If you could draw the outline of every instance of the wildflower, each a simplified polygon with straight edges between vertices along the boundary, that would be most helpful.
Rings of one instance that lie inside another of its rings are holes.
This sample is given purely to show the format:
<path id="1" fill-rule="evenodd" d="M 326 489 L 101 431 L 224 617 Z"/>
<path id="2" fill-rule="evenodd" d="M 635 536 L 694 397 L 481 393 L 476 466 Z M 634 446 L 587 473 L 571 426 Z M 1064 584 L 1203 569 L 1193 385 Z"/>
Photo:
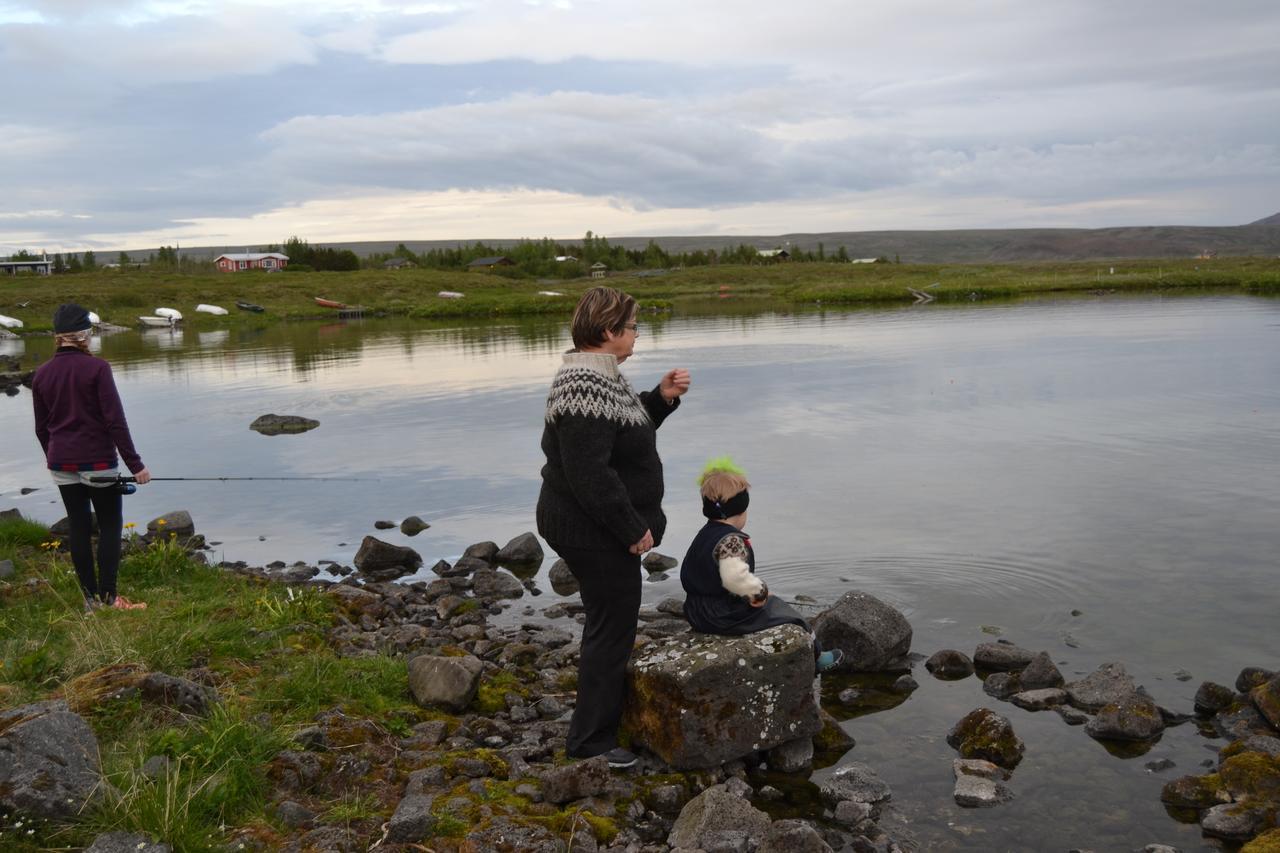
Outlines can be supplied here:
<path id="1" fill-rule="evenodd" d="M 136 528 L 136 523 L 132 522 L 124 523 L 124 529 L 131 530 Z"/>
<path id="2" fill-rule="evenodd" d="M 167 521 L 163 518 L 156 519 L 157 526 L 160 527 L 167 525 Z"/>

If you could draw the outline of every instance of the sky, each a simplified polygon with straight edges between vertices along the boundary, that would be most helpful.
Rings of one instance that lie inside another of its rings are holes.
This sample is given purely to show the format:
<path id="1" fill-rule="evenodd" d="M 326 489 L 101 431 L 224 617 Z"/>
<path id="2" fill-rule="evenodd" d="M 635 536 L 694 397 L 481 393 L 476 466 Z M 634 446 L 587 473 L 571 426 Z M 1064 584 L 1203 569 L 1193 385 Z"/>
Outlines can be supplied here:
<path id="1" fill-rule="evenodd" d="M 0 0 L 0 252 L 272 244 L 295 234 L 313 242 L 544 237 L 771 234 L 852 230 L 1242 224 L 1280 212 L 1280 4 L 1270 0 L 1074 0 L 947 0 L 680 0 L 278 0 L 249 4 L 192 0 Z"/>

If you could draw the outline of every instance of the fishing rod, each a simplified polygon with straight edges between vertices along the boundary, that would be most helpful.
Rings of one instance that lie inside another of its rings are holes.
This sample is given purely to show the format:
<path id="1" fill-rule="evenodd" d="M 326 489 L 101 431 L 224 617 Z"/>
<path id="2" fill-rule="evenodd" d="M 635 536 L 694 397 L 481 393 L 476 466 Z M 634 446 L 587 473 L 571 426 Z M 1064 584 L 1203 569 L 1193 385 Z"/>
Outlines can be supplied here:
<path id="1" fill-rule="evenodd" d="M 221 482 L 238 481 L 303 481 L 358 482 L 369 482 L 377 480 L 364 478 L 316 477 L 245 476 L 214 476 L 212 477 L 151 477 L 150 482 L 211 481 Z M 114 476 L 91 476 L 87 478 L 90 483 L 114 484 L 122 494 L 132 494 L 136 492 L 137 477 L 132 476 L 116 475 Z"/>

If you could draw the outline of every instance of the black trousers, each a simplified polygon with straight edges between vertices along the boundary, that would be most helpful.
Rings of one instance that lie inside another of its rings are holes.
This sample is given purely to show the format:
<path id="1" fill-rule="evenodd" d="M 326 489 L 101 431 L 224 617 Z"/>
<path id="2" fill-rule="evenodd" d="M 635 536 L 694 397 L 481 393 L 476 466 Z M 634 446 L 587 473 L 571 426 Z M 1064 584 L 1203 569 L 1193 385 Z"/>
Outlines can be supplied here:
<path id="1" fill-rule="evenodd" d="M 58 487 L 66 510 L 70 529 L 69 544 L 73 563 L 82 591 L 86 598 L 96 597 L 107 604 L 115 600 L 117 589 L 117 577 L 121 551 L 122 515 L 122 495 L 114 487 L 95 487 L 79 483 Z M 97 517 L 99 532 L 96 575 L 91 537 L 92 533 L 91 507 Z"/>
<path id="2" fill-rule="evenodd" d="M 566 548 L 557 550 L 578 582 L 586 619 L 581 642 L 576 703 L 567 738 L 567 754 L 573 757 L 590 757 L 607 752 L 617 746 L 617 736 L 626 690 L 626 668 L 635 640 L 641 595 L 640 557 L 620 548 L 616 550 L 589 550 Z"/>

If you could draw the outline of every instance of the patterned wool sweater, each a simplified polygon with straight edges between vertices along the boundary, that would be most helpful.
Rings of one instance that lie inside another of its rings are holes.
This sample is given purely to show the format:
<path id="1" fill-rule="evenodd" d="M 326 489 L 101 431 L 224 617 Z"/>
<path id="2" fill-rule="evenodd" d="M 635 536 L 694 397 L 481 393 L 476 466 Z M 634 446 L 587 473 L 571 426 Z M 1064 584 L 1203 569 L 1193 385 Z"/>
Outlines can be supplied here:
<path id="1" fill-rule="evenodd" d="M 660 505 L 664 492 L 662 464 L 656 448 L 656 429 L 679 404 L 678 398 L 669 405 L 656 388 L 638 395 L 618 369 L 617 360 L 612 354 L 568 352 L 549 389 L 541 447 L 547 460 L 541 471 L 543 482 L 537 506 L 538 531 L 553 548 L 611 549 L 635 544 L 649 529 L 656 545 L 660 543 L 667 522 Z"/>

